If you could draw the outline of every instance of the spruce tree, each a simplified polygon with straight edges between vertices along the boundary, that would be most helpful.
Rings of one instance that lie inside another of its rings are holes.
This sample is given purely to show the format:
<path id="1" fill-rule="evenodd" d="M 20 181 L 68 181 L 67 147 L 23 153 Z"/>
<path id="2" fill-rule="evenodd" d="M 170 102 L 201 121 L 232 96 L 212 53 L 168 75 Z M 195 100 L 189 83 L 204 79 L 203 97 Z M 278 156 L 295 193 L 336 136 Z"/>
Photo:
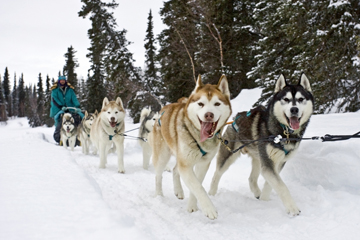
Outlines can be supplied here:
<path id="1" fill-rule="evenodd" d="M 25 117 L 25 96 L 26 94 L 24 86 L 24 77 L 22 73 L 20 79 L 19 77 L 18 92 L 18 117 Z"/>
<path id="2" fill-rule="evenodd" d="M 130 110 L 130 115 L 133 119 L 135 123 L 139 122 L 142 108 L 147 107 L 151 107 L 152 110 L 156 111 L 160 110 L 161 106 L 159 102 L 161 98 L 162 85 L 159 78 L 158 74 L 158 70 L 156 64 L 156 55 L 155 40 L 153 30 L 153 20 L 151 9 L 148 18 L 148 23 L 146 31 L 145 44 L 144 43 L 145 51 L 145 65 L 146 63 L 143 79 L 144 80 L 142 90 L 137 92 L 136 97 L 130 100 L 129 106 Z"/>
<path id="3" fill-rule="evenodd" d="M 7 112 L 7 116 L 9 116 L 11 117 L 12 115 L 10 107 L 11 106 L 10 95 L 10 79 L 8 71 L 8 69 L 6 66 L 5 71 L 2 85 L 3 91 L 3 92 L 5 100 L 5 107 Z"/>
<path id="4" fill-rule="evenodd" d="M 51 98 L 51 93 L 50 89 L 51 87 L 50 78 L 47 74 L 46 81 L 46 83 L 44 103 L 44 122 L 48 127 L 52 127 L 54 125 L 54 121 L 53 118 L 50 118 Z"/>
<path id="5" fill-rule="evenodd" d="M 67 53 L 63 56 L 65 56 L 66 62 L 65 66 L 63 68 L 63 72 L 67 77 L 67 81 L 72 85 L 75 87 L 75 91 L 77 90 L 78 82 L 77 78 L 77 74 L 75 73 L 75 69 L 80 66 L 79 65 L 76 58 L 75 59 L 75 54 L 76 52 L 72 46 L 70 46 L 67 51 Z"/>
<path id="6" fill-rule="evenodd" d="M 19 101 L 18 96 L 18 92 L 17 83 L 16 74 L 14 74 L 14 82 L 12 94 L 12 109 L 13 115 L 14 117 L 19 116 L 18 107 Z"/>
<path id="7" fill-rule="evenodd" d="M 3 93 L 2 82 L 0 79 L 0 122 L 4 122 L 7 121 L 6 104 L 4 95 Z"/>

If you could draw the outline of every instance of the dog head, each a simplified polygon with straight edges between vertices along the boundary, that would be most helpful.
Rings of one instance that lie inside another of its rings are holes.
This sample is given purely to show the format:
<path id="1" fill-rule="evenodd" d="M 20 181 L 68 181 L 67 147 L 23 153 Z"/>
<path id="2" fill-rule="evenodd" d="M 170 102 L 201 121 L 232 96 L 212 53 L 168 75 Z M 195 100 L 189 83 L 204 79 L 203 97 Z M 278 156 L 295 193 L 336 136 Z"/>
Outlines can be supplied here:
<path id="1" fill-rule="evenodd" d="M 299 130 L 300 126 L 307 122 L 313 112 L 313 97 L 311 88 L 310 83 L 308 79 L 305 74 L 302 74 L 297 85 L 292 85 L 288 84 L 284 76 L 282 74 L 279 78 L 276 83 L 275 89 L 274 102 L 274 113 L 279 122 L 290 128 L 294 130 Z"/>
<path id="2" fill-rule="evenodd" d="M 82 122 L 83 122 L 83 124 L 86 128 L 90 129 L 91 127 L 91 126 L 96 118 L 98 114 L 97 110 L 93 113 L 88 114 L 87 110 L 86 112 L 85 110 L 85 115 Z"/>
<path id="3" fill-rule="evenodd" d="M 105 97 L 103 101 L 103 103 L 101 113 L 101 117 L 104 121 L 108 123 L 110 127 L 114 128 L 125 119 L 125 112 L 122 101 L 118 96 L 116 100 L 117 101 L 109 101 L 107 97 Z"/>
<path id="4" fill-rule="evenodd" d="M 200 74 L 197 80 L 196 86 L 186 103 L 185 110 L 186 108 L 185 115 L 200 132 L 200 141 L 203 142 L 208 139 L 214 137 L 215 133 L 219 131 L 226 123 L 227 120 L 231 114 L 230 94 L 228 86 L 228 82 L 226 76 L 222 75 L 217 85 L 203 84 L 201 80 Z"/>
<path id="5" fill-rule="evenodd" d="M 151 111 L 151 107 L 147 108 L 143 108 L 141 112 L 141 115 L 140 120 L 141 124 L 144 124 L 144 127 L 150 132 L 152 129 L 155 123 L 159 118 L 159 116 L 160 116 L 158 112 Z"/>
<path id="6" fill-rule="evenodd" d="M 75 123 L 74 119 L 70 113 L 65 113 L 62 118 L 62 128 L 68 133 L 72 131 L 75 128 L 74 121 Z"/>

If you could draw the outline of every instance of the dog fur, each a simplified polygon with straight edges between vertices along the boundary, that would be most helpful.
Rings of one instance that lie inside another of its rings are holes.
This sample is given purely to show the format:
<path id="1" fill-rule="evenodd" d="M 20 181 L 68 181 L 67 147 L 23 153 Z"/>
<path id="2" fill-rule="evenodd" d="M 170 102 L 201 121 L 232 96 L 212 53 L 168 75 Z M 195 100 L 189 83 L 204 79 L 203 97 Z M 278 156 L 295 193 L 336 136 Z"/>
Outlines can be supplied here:
<path id="1" fill-rule="evenodd" d="M 220 134 L 227 120 L 231 114 L 230 95 L 227 78 L 223 75 L 220 79 L 217 85 L 203 84 L 201 80 L 201 76 L 198 77 L 195 88 L 188 99 L 184 98 L 180 99 L 177 103 L 170 104 L 162 108 L 160 112 L 160 121 L 156 121 L 153 130 L 149 135 L 149 141 L 153 151 L 153 162 L 155 167 L 156 177 L 156 194 L 163 196 L 162 183 L 162 174 L 171 156 L 174 155 L 176 159 L 176 164 L 173 170 L 173 175 L 174 193 L 180 199 L 184 199 L 184 193 L 181 185 L 180 178 L 181 177 L 190 191 L 190 196 L 187 209 L 190 212 L 198 211 L 197 200 L 202 211 L 209 219 L 216 219 L 218 215 L 216 210 L 213 204 L 202 185 L 203 180 L 206 174 L 210 164 L 218 149 L 219 145 L 219 141 L 215 135 Z"/>
<path id="2" fill-rule="evenodd" d="M 75 124 L 75 120 L 74 119 L 70 113 L 64 113 L 62 117 L 62 124 L 60 132 L 61 140 L 64 148 L 67 149 L 67 140 L 71 151 L 74 151 L 75 143 L 76 145 L 76 140 L 78 133 L 78 129 Z"/>
<path id="3" fill-rule="evenodd" d="M 245 144 L 250 140 L 255 140 L 280 135 L 284 138 L 288 138 L 285 133 L 288 132 L 289 138 L 301 138 L 305 131 L 312 113 L 314 102 L 309 80 L 303 73 L 297 85 L 289 85 L 282 74 L 276 82 L 274 94 L 267 107 L 260 106 L 248 112 L 241 112 L 236 115 L 234 127 L 228 126 L 225 132 L 223 138 L 229 142 L 228 146 L 232 150 L 236 149 Z M 248 154 L 252 159 L 252 170 L 249 179 L 249 185 L 251 190 L 255 197 L 261 200 L 269 200 L 272 189 L 276 191 L 285 206 L 286 212 L 293 216 L 300 214 L 300 210 L 293 199 L 287 187 L 279 175 L 285 164 L 295 153 L 299 146 L 300 141 L 293 140 L 283 143 L 278 143 L 266 141 L 258 141 L 247 146 L 241 150 L 243 154 Z M 211 196 L 216 194 L 221 176 L 240 155 L 240 151 L 236 153 L 231 153 L 225 146 L 221 145 L 217 158 L 217 165 L 215 173 L 213 177 L 209 193 Z M 262 191 L 259 189 L 257 181 L 260 173 L 266 181 Z"/>
<path id="4" fill-rule="evenodd" d="M 121 136 L 125 129 L 124 117 L 125 119 L 125 112 L 122 101 L 119 96 L 115 101 L 109 101 L 106 96 L 103 101 L 101 112 L 100 112 L 92 125 L 91 124 L 90 137 L 91 141 L 97 150 L 99 150 L 100 162 L 99 168 L 105 168 L 107 161 L 107 154 L 113 143 L 116 147 L 116 150 L 118 158 L 118 173 L 125 173 L 124 162 L 123 158 L 124 152 L 124 136 Z"/>
<path id="5" fill-rule="evenodd" d="M 143 168 L 147 170 L 149 166 L 150 158 L 152 154 L 151 146 L 150 145 L 147 140 L 149 134 L 152 130 L 155 123 L 159 118 L 159 116 L 158 112 L 151 111 L 151 107 L 147 108 L 143 108 L 141 112 L 140 119 L 139 138 L 141 139 L 137 140 L 142 148 L 143 156 Z"/>
<path id="6" fill-rule="evenodd" d="M 97 110 L 96 109 L 95 113 L 88 114 L 87 110 L 86 112 L 85 110 L 85 115 L 81 122 L 80 126 L 79 127 L 79 133 L 82 149 L 83 154 L 87 155 L 88 153 L 89 155 L 89 149 L 91 145 L 90 133 L 91 127 L 98 114 Z"/>

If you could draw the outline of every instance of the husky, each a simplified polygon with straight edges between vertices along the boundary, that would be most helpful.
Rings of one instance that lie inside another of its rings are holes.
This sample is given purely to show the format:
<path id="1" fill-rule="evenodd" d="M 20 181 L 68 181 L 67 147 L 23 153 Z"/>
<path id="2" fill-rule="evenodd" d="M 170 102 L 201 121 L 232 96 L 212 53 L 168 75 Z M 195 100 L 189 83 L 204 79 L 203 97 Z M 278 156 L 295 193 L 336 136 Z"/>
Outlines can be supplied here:
<path id="1" fill-rule="evenodd" d="M 160 117 L 159 116 L 158 112 L 151 111 L 151 107 L 148 108 L 143 108 L 141 112 L 140 119 L 140 125 L 138 137 L 139 137 L 139 143 L 142 148 L 143 156 L 143 168 L 147 170 L 149 166 L 150 159 L 152 152 L 151 147 L 147 141 L 148 136 L 149 134 L 152 130 L 156 120 Z"/>
<path id="2" fill-rule="evenodd" d="M 90 132 L 91 126 L 96 118 L 98 114 L 97 110 L 96 109 L 95 113 L 88 114 L 88 113 L 89 112 L 85 111 L 85 115 L 81 122 L 80 126 L 79 127 L 79 131 L 80 139 L 82 147 L 82 151 L 85 155 L 89 154 L 89 150 L 91 143 L 90 136 Z"/>
<path id="3" fill-rule="evenodd" d="M 156 179 L 156 194 L 163 197 L 162 182 L 162 174 L 172 154 L 176 159 L 176 164 L 173 170 L 173 175 L 174 193 L 180 199 L 184 199 L 184 194 L 180 179 L 180 176 L 190 191 L 190 195 L 187 208 L 188 212 L 193 212 L 198 211 L 197 200 L 202 211 L 209 219 L 216 219 L 218 215 L 216 209 L 202 185 L 205 176 L 209 167 L 211 161 L 218 150 L 220 141 L 217 139 L 216 135 L 220 134 L 228 119 L 231 114 L 230 94 L 228 86 L 228 82 L 224 74 L 221 78 L 217 85 L 203 84 L 199 75 L 194 89 L 188 99 L 184 98 L 175 103 L 164 106 L 159 113 L 161 118 L 155 124 L 153 130 L 149 135 L 149 141 L 153 151 L 153 162 L 155 167 Z"/>
<path id="4" fill-rule="evenodd" d="M 64 113 L 62 117 L 61 129 L 60 131 L 61 141 L 60 146 L 61 144 L 63 145 L 65 149 L 67 149 L 67 145 L 70 146 L 71 151 L 74 151 L 74 148 L 75 146 L 78 133 L 78 129 L 75 124 L 75 121 L 73 117 L 70 113 Z"/>
<path id="5" fill-rule="evenodd" d="M 109 101 L 106 96 L 103 101 L 101 111 L 96 118 L 91 126 L 90 133 L 91 131 L 90 138 L 92 143 L 97 150 L 99 150 L 100 162 L 99 168 L 105 168 L 107 161 L 107 154 L 113 143 L 116 147 L 116 150 L 118 158 L 118 173 L 125 173 L 123 157 L 124 153 L 124 137 L 122 134 L 125 129 L 124 117 L 125 119 L 125 112 L 122 101 L 119 96 L 115 101 Z"/>
<path id="6" fill-rule="evenodd" d="M 266 107 L 260 106 L 247 112 L 238 112 L 232 125 L 226 128 L 223 139 L 228 141 L 228 146 L 221 145 L 217 157 L 216 171 L 213 177 L 209 193 L 211 196 L 216 194 L 221 176 L 240 155 L 240 151 L 233 153 L 228 150 L 236 149 L 252 140 L 267 138 L 270 136 L 278 136 L 278 140 L 282 138 L 289 139 L 285 142 L 281 141 L 259 141 L 252 143 L 241 149 L 241 152 L 250 156 L 252 160 L 252 170 L 249 179 L 249 183 L 250 189 L 256 198 L 262 200 L 269 200 L 272 189 L 278 194 L 284 205 L 287 213 L 293 216 L 299 215 L 300 211 L 292 197 L 287 187 L 279 175 L 285 164 L 295 153 L 299 146 L 302 137 L 308 124 L 313 111 L 314 101 L 310 84 L 308 79 L 305 74 L 302 74 L 297 85 L 289 85 L 283 75 L 280 76 L 276 83 L 274 94 Z M 262 191 L 259 189 L 257 181 L 260 174 L 265 178 L 265 183 Z"/>

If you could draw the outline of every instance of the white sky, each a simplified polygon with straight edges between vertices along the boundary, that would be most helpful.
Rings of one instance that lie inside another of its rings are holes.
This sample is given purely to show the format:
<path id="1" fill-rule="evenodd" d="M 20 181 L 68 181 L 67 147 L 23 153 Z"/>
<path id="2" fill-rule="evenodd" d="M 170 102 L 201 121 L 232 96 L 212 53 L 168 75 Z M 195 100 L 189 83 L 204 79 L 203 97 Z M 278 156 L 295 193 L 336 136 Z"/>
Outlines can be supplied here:
<path id="1" fill-rule="evenodd" d="M 91 26 L 89 18 L 84 19 L 77 16 L 83 4 L 80 0 L 4 0 L 0 0 L 0 71 L 1 81 L 3 79 L 5 68 L 8 67 L 12 88 L 15 72 L 18 80 L 22 72 L 24 75 L 25 84 L 33 83 L 37 82 L 39 73 L 41 73 L 44 81 L 47 74 L 51 78 L 57 78 L 58 72 L 61 71 L 65 63 L 65 59 L 64 55 L 67 51 L 67 48 L 72 45 L 77 52 L 75 56 L 78 60 L 80 67 L 76 69 L 78 77 L 86 77 L 90 64 L 86 55 L 90 46 L 90 42 L 86 33 Z M 125 29 L 128 31 L 126 36 L 127 40 L 133 43 L 128 47 L 129 51 L 133 53 L 133 58 L 136 60 L 135 65 L 143 68 L 145 57 L 144 41 L 146 33 L 148 13 L 150 9 L 152 10 L 155 36 L 159 34 L 164 27 L 160 18 L 159 12 L 164 0 L 116 0 L 119 5 L 113 13 L 118 25 L 118 30 Z"/>

